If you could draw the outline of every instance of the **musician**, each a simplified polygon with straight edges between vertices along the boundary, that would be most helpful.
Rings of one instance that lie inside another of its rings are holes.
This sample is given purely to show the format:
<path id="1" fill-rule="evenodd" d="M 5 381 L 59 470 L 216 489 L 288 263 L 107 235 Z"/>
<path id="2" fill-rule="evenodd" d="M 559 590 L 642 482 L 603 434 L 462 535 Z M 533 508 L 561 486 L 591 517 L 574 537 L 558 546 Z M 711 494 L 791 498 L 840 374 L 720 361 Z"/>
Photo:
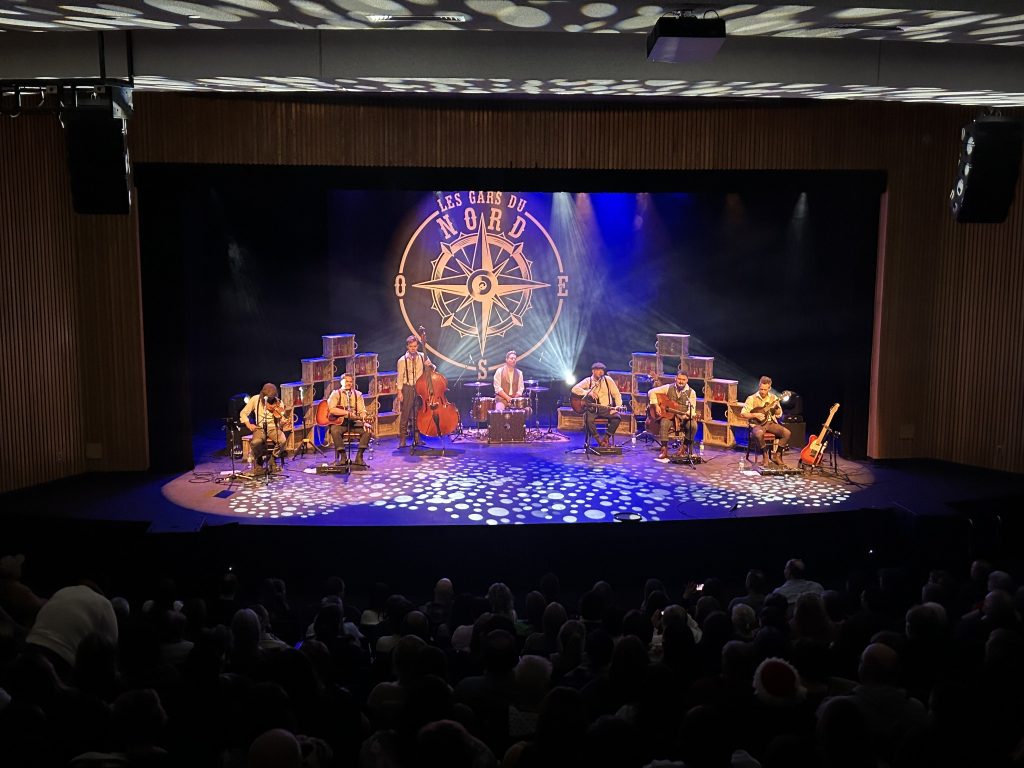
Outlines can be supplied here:
<path id="1" fill-rule="evenodd" d="M 697 429 L 696 406 L 696 392 L 688 386 L 688 375 L 684 372 L 678 372 L 674 383 L 653 388 L 648 393 L 650 404 L 654 409 L 659 422 L 659 440 L 661 447 L 658 460 L 668 459 L 668 443 L 671 432 L 681 432 L 684 438 L 676 455 L 683 456 L 687 446 L 692 445 Z M 665 406 L 672 407 L 672 412 L 668 411 Z"/>
<path id="2" fill-rule="evenodd" d="M 614 380 L 606 375 L 607 369 L 603 362 L 594 362 L 591 367 L 592 374 L 575 385 L 572 389 L 572 393 L 589 399 L 596 403 L 596 408 L 586 408 L 584 414 L 584 425 L 585 433 L 588 438 L 595 438 L 602 447 L 607 447 L 612 441 L 622 419 L 616 409 L 621 408 L 622 404 L 621 394 Z M 596 430 L 595 418 L 608 418 L 606 435 L 600 438 Z"/>
<path id="3" fill-rule="evenodd" d="M 353 464 L 364 465 L 363 456 L 371 438 L 371 432 L 365 425 L 367 414 L 363 397 L 355 385 L 354 376 L 350 373 L 345 373 L 342 378 L 341 388 L 333 391 L 328 398 L 328 412 L 333 416 L 344 417 L 342 421 L 331 425 L 330 432 L 336 451 L 345 445 L 345 434 L 358 435 L 358 450 Z"/>
<path id="4" fill-rule="evenodd" d="M 504 411 L 512 399 L 522 397 L 525 390 L 523 374 L 516 368 L 517 354 L 514 350 L 510 350 L 505 357 L 505 364 L 497 369 L 494 374 L 493 383 L 495 395 L 494 410 L 499 412 Z"/>
<path id="5" fill-rule="evenodd" d="M 418 351 L 419 341 L 418 336 L 410 335 L 406 341 L 407 352 L 397 361 L 397 367 L 399 388 L 395 400 L 400 412 L 399 421 L 399 449 L 406 447 L 409 421 L 412 423 L 413 447 L 425 445 L 420 437 L 416 423 L 416 419 L 419 406 L 419 399 L 415 390 L 415 384 L 423 373 L 425 365 L 433 365 L 428 357 L 423 353 Z"/>
<path id="6" fill-rule="evenodd" d="M 751 422 L 751 440 L 758 451 L 763 453 L 764 449 L 763 437 L 766 432 L 775 435 L 777 439 L 774 452 L 769 457 L 771 461 L 780 466 L 785 466 L 781 456 L 791 436 L 791 431 L 777 422 L 783 411 L 779 398 L 770 392 L 772 380 L 769 376 L 762 376 L 759 381 L 758 391 L 747 398 L 739 416 Z"/>
<path id="7" fill-rule="evenodd" d="M 271 383 L 265 383 L 257 395 L 249 397 L 239 416 L 240 422 L 247 427 L 252 434 L 251 451 L 255 464 L 262 466 L 268 453 L 268 439 L 274 442 L 272 459 L 283 459 L 286 451 L 287 432 L 291 431 L 291 415 L 285 414 L 278 396 L 277 387 Z M 269 468 L 276 469 L 277 465 L 272 461 Z M 249 421 L 252 414 L 254 421 Z"/>

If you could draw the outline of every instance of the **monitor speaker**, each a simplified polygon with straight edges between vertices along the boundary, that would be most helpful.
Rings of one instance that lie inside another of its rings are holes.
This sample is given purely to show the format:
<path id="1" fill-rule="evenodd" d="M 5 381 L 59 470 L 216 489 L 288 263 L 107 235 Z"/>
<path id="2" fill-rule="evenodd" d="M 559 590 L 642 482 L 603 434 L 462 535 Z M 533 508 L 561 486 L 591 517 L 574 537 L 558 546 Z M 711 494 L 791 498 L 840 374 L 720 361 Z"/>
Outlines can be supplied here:
<path id="1" fill-rule="evenodd" d="M 113 118 L 104 111 L 81 110 L 61 114 L 66 136 L 67 158 L 74 211 L 81 214 L 128 214 L 131 207 L 130 166 L 126 140 L 126 120 Z"/>

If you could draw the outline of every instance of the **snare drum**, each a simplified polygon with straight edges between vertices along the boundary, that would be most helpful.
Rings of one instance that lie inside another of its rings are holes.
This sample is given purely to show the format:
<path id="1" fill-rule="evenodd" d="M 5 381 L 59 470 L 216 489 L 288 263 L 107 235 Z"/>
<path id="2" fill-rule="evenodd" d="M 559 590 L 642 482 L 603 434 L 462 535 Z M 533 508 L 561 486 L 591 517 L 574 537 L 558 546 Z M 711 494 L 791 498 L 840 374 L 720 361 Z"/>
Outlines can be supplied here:
<path id="1" fill-rule="evenodd" d="M 511 398 L 508 408 L 514 410 L 526 410 L 529 406 L 529 399 L 526 397 L 519 397 L 515 398 Z"/>
<path id="2" fill-rule="evenodd" d="M 472 415 L 474 422 L 484 422 L 488 421 L 488 414 L 493 410 L 495 399 L 491 397 L 481 397 L 474 402 L 472 411 Z"/>

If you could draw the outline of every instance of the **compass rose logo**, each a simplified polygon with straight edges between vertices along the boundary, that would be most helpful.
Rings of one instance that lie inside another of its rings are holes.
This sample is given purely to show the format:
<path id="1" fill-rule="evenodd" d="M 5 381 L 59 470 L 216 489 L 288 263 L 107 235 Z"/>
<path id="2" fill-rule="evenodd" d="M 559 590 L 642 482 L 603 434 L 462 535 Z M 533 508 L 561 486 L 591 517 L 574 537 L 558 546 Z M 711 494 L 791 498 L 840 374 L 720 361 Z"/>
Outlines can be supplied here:
<path id="1" fill-rule="evenodd" d="M 420 319 L 424 308 L 435 314 L 442 333 L 428 344 L 428 350 L 458 367 L 477 371 L 481 377 L 501 364 L 488 365 L 488 350 L 495 360 L 502 361 L 504 349 L 496 350 L 495 337 L 504 338 L 506 345 L 525 350 L 519 354 L 521 360 L 539 348 L 554 327 L 568 291 L 568 277 L 563 271 L 561 258 L 548 232 L 526 208 L 528 199 L 501 192 L 457 192 L 438 199 L 438 210 L 427 216 L 407 244 L 395 283 L 395 291 L 409 329 L 416 327 L 409 310 Z"/>

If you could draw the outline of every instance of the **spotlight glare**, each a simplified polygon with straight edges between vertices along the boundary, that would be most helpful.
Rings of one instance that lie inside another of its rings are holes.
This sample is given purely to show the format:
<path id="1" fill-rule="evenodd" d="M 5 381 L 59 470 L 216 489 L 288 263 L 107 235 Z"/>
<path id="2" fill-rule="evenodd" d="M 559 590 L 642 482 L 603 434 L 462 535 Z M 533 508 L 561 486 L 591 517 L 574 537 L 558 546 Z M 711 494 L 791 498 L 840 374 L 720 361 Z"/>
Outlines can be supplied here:
<path id="1" fill-rule="evenodd" d="M 564 380 L 566 384 L 571 385 L 575 384 L 575 374 L 571 371 L 566 371 L 564 375 Z"/>

